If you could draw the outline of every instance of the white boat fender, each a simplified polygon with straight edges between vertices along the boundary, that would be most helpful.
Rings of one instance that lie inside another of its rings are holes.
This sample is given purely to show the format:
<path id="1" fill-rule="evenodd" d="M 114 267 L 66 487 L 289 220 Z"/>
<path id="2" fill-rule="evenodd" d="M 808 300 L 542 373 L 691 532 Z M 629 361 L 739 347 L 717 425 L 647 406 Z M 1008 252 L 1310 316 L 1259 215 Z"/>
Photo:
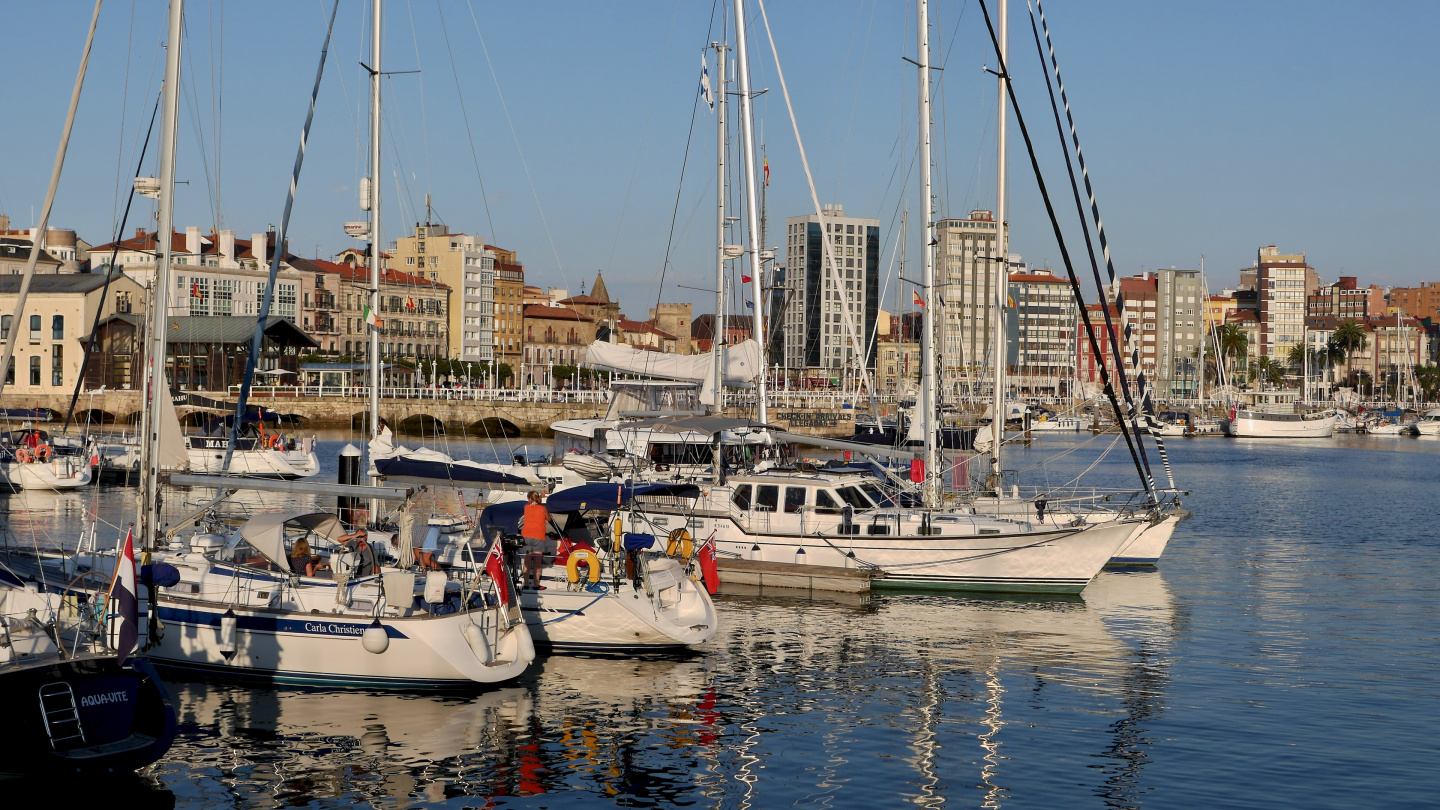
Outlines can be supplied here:
<path id="1" fill-rule="evenodd" d="M 801 547 L 797 549 L 795 556 L 795 564 L 807 564 L 807 556 L 805 548 Z"/>
<path id="2" fill-rule="evenodd" d="M 536 658 L 536 653 L 532 637 L 526 624 L 521 621 L 511 628 L 509 632 L 515 635 L 517 639 L 519 647 L 519 660 L 532 661 Z"/>
<path id="3" fill-rule="evenodd" d="M 424 601 L 433 605 L 445 602 L 445 590 L 447 582 L 447 577 L 445 573 L 440 571 L 431 571 L 426 574 L 424 593 Z"/>
<path id="4" fill-rule="evenodd" d="M 389 635 L 384 627 L 376 617 L 361 635 L 362 643 L 365 650 L 374 654 L 382 654 L 387 651 L 389 643 Z"/>
<path id="5" fill-rule="evenodd" d="M 237 618 L 232 609 L 228 609 L 221 617 L 220 628 L 220 650 L 223 657 L 227 660 L 232 659 L 236 653 Z"/>
<path id="6" fill-rule="evenodd" d="M 471 620 L 463 626 L 462 633 L 467 643 L 478 661 L 483 665 L 489 665 L 493 660 L 494 656 L 493 651 L 483 630 Z"/>

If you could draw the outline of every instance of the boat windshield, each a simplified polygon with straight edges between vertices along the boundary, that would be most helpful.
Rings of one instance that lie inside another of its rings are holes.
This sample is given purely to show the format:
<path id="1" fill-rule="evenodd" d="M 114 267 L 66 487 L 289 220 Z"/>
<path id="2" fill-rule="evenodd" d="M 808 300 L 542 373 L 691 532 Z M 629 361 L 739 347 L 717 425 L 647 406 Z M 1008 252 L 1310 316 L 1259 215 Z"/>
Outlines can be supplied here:
<path id="1" fill-rule="evenodd" d="M 846 486 L 836 490 L 837 494 L 849 505 L 857 509 L 869 509 L 874 507 L 869 501 L 855 486 Z"/>
<path id="2" fill-rule="evenodd" d="M 885 508 L 892 508 L 896 505 L 877 485 L 871 484 L 864 484 L 860 486 L 864 492 L 878 506 Z"/>

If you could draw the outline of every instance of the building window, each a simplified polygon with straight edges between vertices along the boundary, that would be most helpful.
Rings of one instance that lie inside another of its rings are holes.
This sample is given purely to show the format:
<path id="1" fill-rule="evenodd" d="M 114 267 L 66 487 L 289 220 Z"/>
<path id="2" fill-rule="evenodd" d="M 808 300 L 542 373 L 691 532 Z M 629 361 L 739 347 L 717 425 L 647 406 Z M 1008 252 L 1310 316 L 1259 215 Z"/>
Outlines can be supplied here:
<path id="1" fill-rule="evenodd" d="M 30 342 L 37 342 L 41 340 L 42 322 L 42 317 L 39 315 L 31 315 L 29 319 Z M 38 384 L 38 378 L 35 384 Z"/>
<path id="2" fill-rule="evenodd" d="M 52 376 L 52 386 L 59 387 L 63 386 L 63 348 L 60 344 L 53 347 L 51 368 Z"/>
<path id="3" fill-rule="evenodd" d="M 13 315 L 5 315 L 0 318 L 0 340 L 8 340 L 12 323 Z M 13 372 L 11 376 L 13 379 Z"/>
<path id="4" fill-rule="evenodd" d="M 52 340 L 60 341 L 64 339 L 64 315 L 54 315 L 52 318 Z"/>
<path id="5" fill-rule="evenodd" d="M 41 383 L 41 361 L 39 355 L 32 355 L 30 358 L 30 385 L 38 387 Z"/>

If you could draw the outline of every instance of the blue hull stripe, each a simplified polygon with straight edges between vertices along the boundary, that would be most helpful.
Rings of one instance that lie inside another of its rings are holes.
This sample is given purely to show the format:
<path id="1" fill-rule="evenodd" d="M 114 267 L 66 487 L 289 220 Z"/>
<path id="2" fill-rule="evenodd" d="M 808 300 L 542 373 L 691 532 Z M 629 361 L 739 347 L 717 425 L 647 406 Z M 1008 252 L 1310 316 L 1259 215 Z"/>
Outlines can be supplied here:
<path id="1" fill-rule="evenodd" d="M 320 613 L 301 619 L 289 619 L 268 615 L 236 614 L 237 629 L 252 632 L 280 634 L 345 637 L 360 637 L 369 626 L 369 621 L 339 621 Z M 161 620 L 173 623 L 217 628 L 221 626 L 222 614 L 208 611 L 160 606 L 158 612 Z M 388 637 L 394 639 L 407 639 L 407 636 L 390 623 L 382 622 Z"/>

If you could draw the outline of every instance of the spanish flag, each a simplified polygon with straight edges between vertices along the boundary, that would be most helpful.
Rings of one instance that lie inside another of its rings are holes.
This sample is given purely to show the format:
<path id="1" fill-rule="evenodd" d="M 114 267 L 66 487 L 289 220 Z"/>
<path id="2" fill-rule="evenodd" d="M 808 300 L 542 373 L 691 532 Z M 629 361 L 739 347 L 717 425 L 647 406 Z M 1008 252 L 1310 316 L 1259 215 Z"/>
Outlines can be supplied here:
<path id="1" fill-rule="evenodd" d="M 923 308 L 925 306 L 925 302 L 919 292 L 912 290 L 913 302 L 915 305 Z"/>
<path id="2" fill-rule="evenodd" d="M 1018 308 L 1012 295 L 1011 296 L 1007 295 L 1007 304 L 1008 308 Z"/>
<path id="3" fill-rule="evenodd" d="M 770 172 L 768 162 L 768 156 L 762 158 L 763 162 L 764 180 L 764 184 L 767 188 L 770 184 Z"/>

